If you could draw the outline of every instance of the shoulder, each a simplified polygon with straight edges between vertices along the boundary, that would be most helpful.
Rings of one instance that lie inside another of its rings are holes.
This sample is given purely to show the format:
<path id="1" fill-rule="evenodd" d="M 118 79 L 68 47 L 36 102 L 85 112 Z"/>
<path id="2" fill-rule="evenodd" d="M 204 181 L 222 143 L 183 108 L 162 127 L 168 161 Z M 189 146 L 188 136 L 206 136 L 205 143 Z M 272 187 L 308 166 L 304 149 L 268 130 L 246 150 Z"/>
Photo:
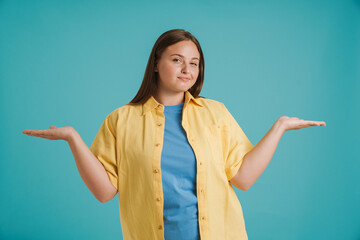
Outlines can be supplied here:
<path id="1" fill-rule="evenodd" d="M 211 115 L 216 117 L 219 122 L 223 121 L 225 125 L 226 124 L 232 124 L 236 121 L 229 109 L 223 102 L 212 99 L 206 98 L 196 98 L 197 101 L 204 106 L 205 111 Z"/>
<path id="2" fill-rule="evenodd" d="M 195 99 L 197 102 L 202 105 L 202 107 L 198 107 L 196 108 L 203 117 L 205 122 L 209 122 L 209 125 L 216 124 L 226 124 L 226 123 L 228 119 L 227 114 L 227 110 L 223 102 L 213 99 L 200 97 Z"/>
<path id="3" fill-rule="evenodd" d="M 212 111 L 224 112 L 226 109 L 224 103 L 220 102 L 220 101 L 209 98 L 201 97 L 196 98 L 196 99 L 204 108 L 209 110 Z"/>
<path id="4" fill-rule="evenodd" d="M 106 117 L 109 121 L 113 123 L 124 120 L 132 115 L 134 114 L 132 113 L 139 112 L 141 109 L 141 105 L 130 105 L 126 104 L 113 110 L 109 113 Z"/>

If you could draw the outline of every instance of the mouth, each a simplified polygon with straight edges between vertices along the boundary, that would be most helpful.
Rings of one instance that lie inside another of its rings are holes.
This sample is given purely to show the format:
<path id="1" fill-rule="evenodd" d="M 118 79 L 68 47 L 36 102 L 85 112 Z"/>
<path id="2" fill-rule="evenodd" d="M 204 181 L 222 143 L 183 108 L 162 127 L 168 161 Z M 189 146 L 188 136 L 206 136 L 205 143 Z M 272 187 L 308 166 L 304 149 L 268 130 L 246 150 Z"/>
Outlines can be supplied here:
<path id="1" fill-rule="evenodd" d="M 188 82 L 190 79 L 191 78 L 181 77 L 177 77 L 180 79 L 186 82 Z"/>

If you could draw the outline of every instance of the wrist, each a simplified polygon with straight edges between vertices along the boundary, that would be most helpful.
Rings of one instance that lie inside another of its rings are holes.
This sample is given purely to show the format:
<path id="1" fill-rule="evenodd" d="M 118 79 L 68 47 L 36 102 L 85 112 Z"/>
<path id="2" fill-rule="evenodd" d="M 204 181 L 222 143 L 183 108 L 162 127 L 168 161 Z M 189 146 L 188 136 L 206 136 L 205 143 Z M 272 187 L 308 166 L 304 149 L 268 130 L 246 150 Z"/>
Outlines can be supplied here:
<path id="1" fill-rule="evenodd" d="M 280 118 L 274 123 L 273 127 L 278 130 L 281 131 L 282 134 L 287 131 L 285 127 L 283 122 L 282 122 Z"/>
<path id="2" fill-rule="evenodd" d="M 77 136 L 78 135 L 77 131 L 73 128 L 71 128 L 65 140 L 66 141 L 69 143 L 73 142 Z"/>

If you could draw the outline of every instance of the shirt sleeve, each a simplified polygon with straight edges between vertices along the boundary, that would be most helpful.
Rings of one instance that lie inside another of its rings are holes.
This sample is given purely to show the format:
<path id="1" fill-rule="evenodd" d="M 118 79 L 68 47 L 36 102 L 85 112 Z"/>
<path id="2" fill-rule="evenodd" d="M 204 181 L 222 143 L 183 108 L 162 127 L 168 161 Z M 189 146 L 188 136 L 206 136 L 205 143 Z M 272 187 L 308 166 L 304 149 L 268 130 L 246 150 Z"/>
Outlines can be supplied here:
<path id="1" fill-rule="evenodd" d="M 243 161 L 245 154 L 249 152 L 254 147 L 245 134 L 237 122 L 232 115 L 224 105 L 225 111 L 225 115 L 227 118 L 227 127 L 226 127 L 228 135 L 228 153 L 226 158 L 225 169 L 227 177 L 229 181 L 236 175 Z"/>
<path id="2" fill-rule="evenodd" d="M 113 114 L 109 114 L 104 121 L 101 126 L 90 148 L 90 150 L 97 158 L 104 167 L 110 180 L 110 181 L 115 188 L 118 189 L 118 181 L 116 147 L 116 121 Z"/>

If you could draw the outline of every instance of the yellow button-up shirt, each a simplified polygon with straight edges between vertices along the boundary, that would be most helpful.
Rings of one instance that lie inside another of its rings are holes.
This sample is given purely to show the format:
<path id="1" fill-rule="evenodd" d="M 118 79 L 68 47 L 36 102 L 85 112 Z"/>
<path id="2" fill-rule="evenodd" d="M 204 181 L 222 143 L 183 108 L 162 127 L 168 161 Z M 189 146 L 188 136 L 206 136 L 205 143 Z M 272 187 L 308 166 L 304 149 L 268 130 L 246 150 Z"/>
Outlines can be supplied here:
<path id="1" fill-rule="evenodd" d="M 120 217 L 123 236 L 124 240 L 159 240 L 164 239 L 163 206 L 163 197 L 161 173 L 161 155 L 163 142 L 165 118 L 164 113 L 164 105 L 158 103 L 152 95 L 144 104 L 134 105 L 125 105 L 116 109 L 107 116 L 100 128 L 92 144 L 90 149 L 103 165 L 111 182 L 118 189 Z M 208 98 L 195 98 L 186 90 L 182 118 L 182 125 L 186 133 L 188 141 L 195 153 L 197 165 L 197 182 L 198 216 L 199 228 L 201 240 L 248 240 L 241 205 L 229 180 L 235 176 L 243 161 L 243 156 L 254 147 L 223 103 Z"/>

